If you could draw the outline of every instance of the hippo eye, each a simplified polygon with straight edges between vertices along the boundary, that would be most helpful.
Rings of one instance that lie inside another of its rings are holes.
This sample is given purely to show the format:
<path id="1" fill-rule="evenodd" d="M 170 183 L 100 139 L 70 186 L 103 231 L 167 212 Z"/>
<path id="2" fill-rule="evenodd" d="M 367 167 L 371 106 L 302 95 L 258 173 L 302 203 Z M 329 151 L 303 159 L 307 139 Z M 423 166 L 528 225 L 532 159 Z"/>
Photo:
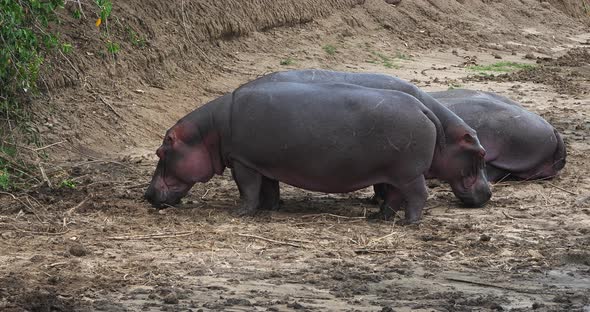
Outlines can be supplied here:
<path id="1" fill-rule="evenodd" d="M 468 143 L 470 144 L 474 144 L 475 143 L 475 139 L 470 134 L 466 134 L 463 136 L 463 140 Z"/>
<path id="2" fill-rule="evenodd" d="M 164 144 L 171 145 L 173 144 L 173 138 L 169 135 L 165 137 Z"/>

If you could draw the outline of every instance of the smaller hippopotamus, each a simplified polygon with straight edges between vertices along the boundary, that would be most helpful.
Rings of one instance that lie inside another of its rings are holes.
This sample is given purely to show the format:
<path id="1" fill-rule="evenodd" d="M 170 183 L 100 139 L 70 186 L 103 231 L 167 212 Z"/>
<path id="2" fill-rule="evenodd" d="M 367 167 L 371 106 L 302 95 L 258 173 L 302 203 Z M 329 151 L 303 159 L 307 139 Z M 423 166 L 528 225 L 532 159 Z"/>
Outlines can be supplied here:
<path id="1" fill-rule="evenodd" d="M 386 185 L 385 202 L 394 209 L 400 208 L 401 203 L 405 201 L 405 221 L 412 224 L 420 221 L 427 194 L 424 175 L 429 169 L 436 153 L 444 147 L 444 134 L 442 126 L 436 115 L 414 97 L 398 91 L 376 89 L 341 83 L 325 83 L 311 84 L 288 82 L 269 82 L 244 86 L 203 106 L 184 117 L 168 130 L 157 154 L 160 160 L 144 197 L 155 206 L 176 205 L 196 182 L 207 182 L 215 174 L 221 174 L 226 166 L 231 168 L 242 197 L 242 203 L 239 213 L 245 215 L 253 214 L 259 209 L 273 209 L 279 202 L 278 181 L 308 190 L 329 193 L 343 193 L 358 190 L 374 184 Z"/>
<path id="2" fill-rule="evenodd" d="M 554 177 L 566 164 L 566 149 L 563 141 L 556 129 L 540 116 L 525 109 L 518 103 L 508 98 L 494 93 L 464 89 L 455 89 L 450 91 L 430 92 L 432 96 L 460 117 L 469 125 L 476 130 L 481 143 L 486 150 L 485 156 L 487 177 L 489 181 L 495 182 L 506 179 L 518 179 L 525 180 L 544 179 Z"/>

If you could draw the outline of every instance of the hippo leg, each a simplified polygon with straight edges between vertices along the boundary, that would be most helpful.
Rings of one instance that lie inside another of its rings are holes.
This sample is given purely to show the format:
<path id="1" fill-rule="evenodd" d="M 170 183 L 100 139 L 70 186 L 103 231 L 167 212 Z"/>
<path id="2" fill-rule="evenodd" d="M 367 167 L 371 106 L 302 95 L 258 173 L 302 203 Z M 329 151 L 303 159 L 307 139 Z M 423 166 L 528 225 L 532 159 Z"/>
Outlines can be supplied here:
<path id="1" fill-rule="evenodd" d="M 405 224 L 415 224 L 419 223 L 422 216 L 422 211 L 428 197 L 428 193 L 426 185 L 424 176 L 422 175 L 410 183 L 399 187 L 399 189 L 406 202 L 405 213 Z"/>
<path id="2" fill-rule="evenodd" d="M 261 193 L 263 176 L 256 171 L 238 162 L 234 162 L 234 178 L 239 190 L 240 190 L 242 203 L 241 206 L 237 212 L 237 214 L 241 216 L 248 215 L 254 215 L 259 207 L 261 202 Z"/>
<path id="3" fill-rule="evenodd" d="M 239 194 L 240 199 L 243 199 L 243 192 L 241 188 L 240 187 L 240 183 L 239 185 L 236 181 L 235 169 L 233 168 L 232 167 L 230 171 L 231 173 L 232 179 L 235 181 L 238 188 Z"/>
<path id="4" fill-rule="evenodd" d="M 487 180 L 490 182 L 497 182 L 503 180 L 509 179 L 511 175 L 511 172 L 498 168 L 488 163 L 487 165 L 486 163 L 486 170 Z"/>
<path id="5" fill-rule="evenodd" d="M 375 204 L 375 205 L 379 203 L 379 201 L 384 200 L 387 190 L 387 185 L 382 183 L 380 184 L 375 184 L 373 187 L 374 191 L 374 195 L 370 198 L 370 203 Z"/>
<path id="6" fill-rule="evenodd" d="M 260 209 L 267 210 L 278 211 L 280 207 L 280 195 L 279 182 L 268 178 L 263 176 L 262 179 L 261 191 L 262 203 Z"/>
<path id="7" fill-rule="evenodd" d="M 404 198 L 401 192 L 396 188 L 390 185 L 384 184 L 378 184 L 380 193 L 378 195 L 376 192 L 376 196 L 383 196 L 384 200 L 380 207 L 380 211 L 377 213 L 371 216 L 371 218 L 377 218 L 385 220 L 390 220 L 393 215 L 400 209 L 404 201 Z"/>

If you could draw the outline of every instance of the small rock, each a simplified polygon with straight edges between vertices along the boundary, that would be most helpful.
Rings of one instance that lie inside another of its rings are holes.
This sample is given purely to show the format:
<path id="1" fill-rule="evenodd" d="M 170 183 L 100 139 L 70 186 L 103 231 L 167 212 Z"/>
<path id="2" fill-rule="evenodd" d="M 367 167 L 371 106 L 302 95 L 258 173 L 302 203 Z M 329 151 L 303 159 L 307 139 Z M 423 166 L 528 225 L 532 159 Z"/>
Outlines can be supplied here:
<path id="1" fill-rule="evenodd" d="M 541 2 L 541 6 L 546 9 L 550 9 L 551 7 L 550 3 L 548 2 Z"/>
<path id="2" fill-rule="evenodd" d="M 164 297 L 163 301 L 167 304 L 178 304 L 179 302 L 179 300 L 177 294 L 174 292 L 172 292 L 170 293 Z"/>
<path id="3" fill-rule="evenodd" d="M 87 254 L 87 250 L 85 249 L 83 245 L 79 244 L 75 244 L 71 246 L 69 250 L 70 254 L 76 257 L 81 257 L 86 255 Z"/>
<path id="4" fill-rule="evenodd" d="M 534 310 L 538 309 L 544 306 L 542 303 L 535 302 L 534 304 L 533 302 L 532 309 Z"/>
<path id="5" fill-rule="evenodd" d="M 493 55 L 495 59 L 502 59 L 502 55 L 501 57 L 500 55 L 496 53 L 492 53 L 492 57 Z"/>
<path id="6" fill-rule="evenodd" d="M 41 255 L 35 255 L 33 256 L 28 260 L 34 263 L 38 263 L 42 262 L 45 258 L 45 256 Z"/>
<path id="7" fill-rule="evenodd" d="M 305 309 L 305 307 L 299 303 L 298 302 L 295 302 L 287 304 L 287 307 L 290 308 L 298 310 L 303 309 Z"/>
<path id="8" fill-rule="evenodd" d="M 535 58 L 534 54 L 530 53 L 528 53 L 523 57 L 526 59 L 535 59 Z"/>
<path id="9" fill-rule="evenodd" d="M 56 276 L 52 276 L 48 278 L 48 283 L 52 285 L 57 285 L 59 283 L 60 279 L 60 278 Z"/>
<path id="10" fill-rule="evenodd" d="M 528 254 L 533 258 L 535 259 L 539 259 L 543 258 L 543 256 L 539 251 L 535 250 L 528 250 Z"/>
<path id="11" fill-rule="evenodd" d="M 231 306 L 236 305 L 247 306 L 251 306 L 252 304 L 249 300 L 245 299 L 233 298 L 228 298 L 226 301 L 226 305 Z"/>
<path id="12" fill-rule="evenodd" d="M 395 312 L 395 310 L 393 308 L 389 307 L 383 307 L 381 311 L 382 312 Z"/>
<path id="13" fill-rule="evenodd" d="M 397 5 L 402 1 L 400 0 L 385 0 L 385 2 L 388 4 Z"/>
<path id="14" fill-rule="evenodd" d="M 1 235 L 2 238 L 5 239 L 12 239 L 16 237 L 16 234 L 15 233 L 11 231 L 6 231 L 8 232 L 3 232 Z"/>
<path id="15" fill-rule="evenodd" d="M 480 237 L 480 241 L 485 242 L 489 241 L 491 240 L 491 236 L 490 236 L 486 234 L 482 234 Z"/>

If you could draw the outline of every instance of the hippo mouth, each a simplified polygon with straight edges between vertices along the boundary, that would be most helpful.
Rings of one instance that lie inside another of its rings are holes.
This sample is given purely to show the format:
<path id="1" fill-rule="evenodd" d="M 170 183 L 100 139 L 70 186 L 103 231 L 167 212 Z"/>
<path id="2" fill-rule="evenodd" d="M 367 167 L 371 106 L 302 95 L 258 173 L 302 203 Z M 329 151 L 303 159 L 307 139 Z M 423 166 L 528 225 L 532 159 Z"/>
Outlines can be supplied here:
<path id="1" fill-rule="evenodd" d="M 157 168 L 151 183 L 143 197 L 150 202 L 154 208 L 160 209 L 174 206 L 180 203 L 182 197 L 184 197 L 192 185 L 186 183 L 177 179 L 170 180 L 171 176 L 167 175 L 169 170 L 167 170 L 166 166 L 159 164 Z"/>
<path id="2" fill-rule="evenodd" d="M 484 158 L 479 156 L 475 156 L 473 160 L 472 164 L 468 169 L 466 173 L 462 170 L 462 183 L 465 190 L 472 188 L 478 179 L 480 170 L 485 169 L 485 162 Z"/>

